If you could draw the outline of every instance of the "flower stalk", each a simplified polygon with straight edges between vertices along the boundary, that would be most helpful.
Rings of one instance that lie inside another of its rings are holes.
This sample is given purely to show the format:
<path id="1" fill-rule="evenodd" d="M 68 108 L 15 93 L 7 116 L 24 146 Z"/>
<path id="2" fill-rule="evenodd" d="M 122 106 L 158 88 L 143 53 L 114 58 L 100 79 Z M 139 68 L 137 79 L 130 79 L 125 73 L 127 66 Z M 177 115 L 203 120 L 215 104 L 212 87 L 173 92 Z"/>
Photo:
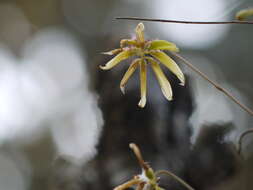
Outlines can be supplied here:
<path id="1" fill-rule="evenodd" d="M 253 111 L 245 105 L 243 104 L 236 98 L 225 89 L 222 87 L 217 83 L 211 80 L 208 76 L 203 73 L 184 58 L 178 54 L 174 53 L 172 53 L 173 55 L 182 61 L 182 63 L 189 67 L 192 70 L 198 74 L 204 79 L 207 81 L 218 90 L 222 92 L 224 94 L 231 100 L 235 103 L 245 111 L 252 116 L 253 116 Z"/>
<path id="2" fill-rule="evenodd" d="M 155 173 L 157 176 L 163 174 L 164 174 L 175 179 L 175 180 L 179 182 L 188 189 L 190 190 L 194 190 L 192 187 L 180 178 L 171 172 L 166 170 L 160 170 Z"/>

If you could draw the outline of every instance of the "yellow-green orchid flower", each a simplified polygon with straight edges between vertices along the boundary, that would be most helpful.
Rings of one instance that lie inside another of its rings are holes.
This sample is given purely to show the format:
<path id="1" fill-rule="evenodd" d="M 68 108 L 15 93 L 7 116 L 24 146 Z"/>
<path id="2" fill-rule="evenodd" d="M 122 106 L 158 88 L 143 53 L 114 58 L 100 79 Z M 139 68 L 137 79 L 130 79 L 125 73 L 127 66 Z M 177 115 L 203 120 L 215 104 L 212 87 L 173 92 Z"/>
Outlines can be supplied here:
<path id="1" fill-rule="evenodd" d="M 116 66 L 122 61 L 127 59 L 133 56 L 138 57 L 133 60 L 120 83 L 120 88 L 123 94 L 126 93 L 124 89 L 127 82 L 134 72 L 139 66 L 140 74 L 140 84 L 141 98 L 138 105 L 143 108 L 146 104 L 147 84 L 147 65 L 150 65 L 156 76 L 160 85 L 162 92 L 166 99 L 172 100 L 172 90 L 169 82 L 160 67 L 160 63 L 169 69 L 172 73 L 176 75 L 179 80 L 181 85 L 185 85 L 185 79 L 184 75 L 178 66 L 173 59 L 172 59 L 162 51 L 166 50 L 174 52 L 178 52 L 179 50 L 176 45 L 170 42 L 163 40 L 152 40 L 146 41 L 144 37 L 144 27 L 143 23 L 139 23 L 135 30 L 136 35 L 135 39 L 124 39 L 120 41 L 120 48 L 108 52 L 104 52 L 103 54 L 112 55 L 117 55 L 103 66 L 99 67 L 104 70 L 108 70 Z"/>

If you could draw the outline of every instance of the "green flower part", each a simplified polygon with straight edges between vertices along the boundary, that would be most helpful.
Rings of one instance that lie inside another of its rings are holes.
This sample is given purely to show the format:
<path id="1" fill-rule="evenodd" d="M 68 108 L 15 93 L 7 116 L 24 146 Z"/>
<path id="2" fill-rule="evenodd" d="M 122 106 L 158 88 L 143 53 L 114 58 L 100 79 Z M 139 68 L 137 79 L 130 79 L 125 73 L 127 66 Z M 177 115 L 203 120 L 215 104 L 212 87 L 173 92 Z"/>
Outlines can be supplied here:
<path id="1" fill-rule="evenodd" d="M 236 14 L 236 19 L 242 21 L 247 19 L 248 17 L 253 16 L 253 8 L 247 8 L 249 9 L 244 9 L 240 11 Z"/>
<path id="2" fill-rule="evenodd" d="M 120 88 L 123 94 L 125 93 L 125 86 L 127 82 L 137 68 L 139 68 L 140 74 L 140 86 L 141 98 L 138 105 L 142 108 L 146 105 L 147 83 L 147 65 L 150 65 L 156 76 L 160 86 L 163 94 L 167 100 L 172 100 L 173 93 L 169 82 L 160 67 L 160 64 L 162 64 L 169 69 L 172 73 L 176 75 L 179 80 L 181 85 L 185 85 L 185 79 L 184 75 L 178 66 L 173 59 L 163 52 L 165 50 L 174 52 L 178 52 L 179 50 L 176 45 L 170 42 L 163 40 L 151 40 L 146 41 L 144 37 L 144 27 L 143 23 L 139 23 L 135 30 L 136 35 L 135 39 L 124 39 L 120 41 L 120 48 L 108 52 L 104 52 L 103 54 L 110 55 L 117 55 L 103 66 L 99 67 L 104 70 L 108 70 L 116 66 L 122 61 L 134 56 L 138 57 L 133 60 L 120 83 Z"/>

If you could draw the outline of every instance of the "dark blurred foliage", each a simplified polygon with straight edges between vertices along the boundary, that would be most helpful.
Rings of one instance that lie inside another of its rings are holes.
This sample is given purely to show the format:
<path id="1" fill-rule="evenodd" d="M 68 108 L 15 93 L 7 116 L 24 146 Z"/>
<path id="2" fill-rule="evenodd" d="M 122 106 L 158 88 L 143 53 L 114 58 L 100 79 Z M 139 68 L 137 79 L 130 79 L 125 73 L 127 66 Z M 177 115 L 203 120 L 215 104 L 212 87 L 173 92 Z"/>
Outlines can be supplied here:
<path id="1" fill-rule="evenodd" d="M 33 25 L 36 29 L 47 26 L 54 25 L 61 23 L 62 23 L 63 17 L 61 9 L 61 1 L 59 0 L 45 0 L 41 1 L 25 0 L 16 0 L 17 5 L 24 11 L 25 15 L 28 19 Z"/>
<path id="2" fill-rule="evenodd" d="M 208 125 L 203 127 L 195 144 L 186 163 L 187 166 L 186 175 L 189 180 L 191 184 L 199 189 L 207 189 L 214 188 L 221 183 L 226 181 L 232 177 L 236 175 L 241 168 L 241 159 L 236 150 L 233 144 L 225 141 L 223 137 L 233 129 L 233 126 L 230 124 L 219 124 L 217 125 Z"/>

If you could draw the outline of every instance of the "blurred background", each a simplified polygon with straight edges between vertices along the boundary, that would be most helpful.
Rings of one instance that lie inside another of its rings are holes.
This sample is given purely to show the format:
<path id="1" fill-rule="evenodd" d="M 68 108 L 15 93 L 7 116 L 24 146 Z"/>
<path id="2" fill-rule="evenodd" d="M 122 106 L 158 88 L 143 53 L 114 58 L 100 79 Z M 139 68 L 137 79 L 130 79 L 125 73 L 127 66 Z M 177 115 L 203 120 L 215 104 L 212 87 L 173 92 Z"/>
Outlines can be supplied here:
<path id="1" fill-rule="evenodd" d="M 132 16 L 167 19 L 209 21 L 230 21 L 238 10 L 253 6 L 252 0 L 169 0 L 117 0 L 70 0 L 0 0 L 0 190 L 25 190 L 104 189 L 109 190 L 122 183 L 141 171 L 133 154 L 128 147 L 129 142 L 134 142 L 140 146 L 144 157 L 155 169 L 167 169 L 181 177 L 196 189 L 218 189 L 222 190 L 233 189 L 249 190 L 253 188 L 252 179 L 253 161 L 253 137 L 249 134 L 243 143 L 243 158 L 237 155 L 236 147 L 239 134 L 246 129 L 252 127 L 253 118 L 245 112 L 201 78 L 179 62 L 187 78 L 186 87 L 179 86 L 176 78 L 170 72 L 165 72 L 172 84 L 174 95 L 174 101 L 166 102 L 152 73 L 148 72 L 148 102 L 144 109 L 138 108 L 139 92 L 139 80 L 137 72 L 130 80 L 126 89 L 126 95 L 121 94 L 118 84 L 129 64 L 122 64 L 109 71 L 101 71 L 98 66 L 106 63 L 112 57 L 99 54 L 118 47 L 121 38 L 131 38 L 134 34 L 134 29 L 138 22 L 115 20 L 115 16 Z M 245 104 L 253 108 L 252 70 L 253 30 L 252 25 L 184 25 L 146 22 L 146 39 L 163 39 L 171 41 L 178 45 L 184 57 L 215 81 L 222 85 Z M 166 189 L 185 189 L 181 185 L 169 178 L 161 178 L 161 185 Z"/>

